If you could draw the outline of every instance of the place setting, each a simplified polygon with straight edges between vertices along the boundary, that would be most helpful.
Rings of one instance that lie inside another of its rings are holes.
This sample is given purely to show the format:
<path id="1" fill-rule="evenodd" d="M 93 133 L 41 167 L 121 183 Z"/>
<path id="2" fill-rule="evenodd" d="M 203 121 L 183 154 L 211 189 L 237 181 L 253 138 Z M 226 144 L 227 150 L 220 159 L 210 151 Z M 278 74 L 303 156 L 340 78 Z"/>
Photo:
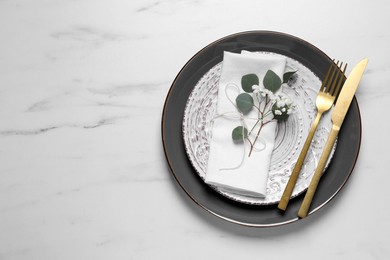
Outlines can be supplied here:
<path id="1" fill-rule="evenodd" d="M 297 37 L 283 33 L 267 31 L 250 31 L 227 36 L 206 46 L 191 58 L 176 77 L 167 95 L 162 116 L 162 142 L 168 165 L 177 182 L 187 195 L 199 206 L 215 216 L 233 223 L 255 227 L 271 227 L 291 223 L 315 213 L 331 201 L 341 190 L 351 175 L 359 153 L 361 138 L 361 118 L 358 104 L 354 95 L 369 60 L 363 58 L 358 64 L 352 64 L 329 57 L 317 47 Z"/>

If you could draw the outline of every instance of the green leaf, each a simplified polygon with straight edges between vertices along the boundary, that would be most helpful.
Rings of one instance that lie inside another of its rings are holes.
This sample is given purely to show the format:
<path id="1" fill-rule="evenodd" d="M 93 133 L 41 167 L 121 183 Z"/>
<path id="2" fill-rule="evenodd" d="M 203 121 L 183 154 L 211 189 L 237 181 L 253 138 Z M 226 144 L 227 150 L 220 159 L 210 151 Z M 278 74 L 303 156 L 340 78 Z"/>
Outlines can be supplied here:
<path id="1" fill-rule="evenodd" d="M 290 71 L 292 72 L 288 72 L 284 73 L 283 78 L 283 83 L 287 83 L 292 76 L 293 75 L 298 71 Z"/>
<path id="2" fill-rule="evenodd" d="M 246 93 L 242 93 L 237 96 L 236 101 L 237 107 L 241 112 L 246 113 L 247 113 L 253 108 L 254 102 L 253 98 L 250 94 Z"/>
<path id="3" fill-rule="evenodd" d="M 252 86 L 255 85 L 259 85 L 259 78 L 254 74 L 247 74 L 242 77 L 241 82 L 242 89 L 246 92 L 250 93 L 253 92 Z"/>
<path id="4" fill-rule="evenodd" d="M 279 89 L 282 83 L 280 78 L 276 73 L 269 69 L 264 77 L 263 82 L 264 87 L 274 93 Z"/>
<path id="5" fill-rule="evenodd" d="M 232 132 L 232 139 L 236 142 L 243 141 L 248 136 L 248 132 L 247 128 L 246 128 L 242 126 L 237 126 L 239 127 L 234 128 Z"/>

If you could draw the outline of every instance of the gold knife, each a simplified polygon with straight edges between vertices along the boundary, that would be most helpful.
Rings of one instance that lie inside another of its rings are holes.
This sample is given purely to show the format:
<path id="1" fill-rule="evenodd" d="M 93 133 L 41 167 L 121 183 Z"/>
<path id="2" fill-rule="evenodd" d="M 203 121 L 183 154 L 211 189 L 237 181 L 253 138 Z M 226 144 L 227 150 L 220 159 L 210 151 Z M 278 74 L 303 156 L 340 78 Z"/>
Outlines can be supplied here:
<path id="1" fill-rule="evenodd" d="M 298 216 L 302 218 L 306 217 L 319 182 L 333 146 L 342 124 L 346 115 L 355 93 L 360 81 L 368 62 L 368 59 L 364 59 L 355 66 L 345 82 L 343 87 L 338 98 L 334 109 L 332 113 L 332 128 L 319 161 L 316 169 L 309 186 L 301 206 L 298 212 Z"/>

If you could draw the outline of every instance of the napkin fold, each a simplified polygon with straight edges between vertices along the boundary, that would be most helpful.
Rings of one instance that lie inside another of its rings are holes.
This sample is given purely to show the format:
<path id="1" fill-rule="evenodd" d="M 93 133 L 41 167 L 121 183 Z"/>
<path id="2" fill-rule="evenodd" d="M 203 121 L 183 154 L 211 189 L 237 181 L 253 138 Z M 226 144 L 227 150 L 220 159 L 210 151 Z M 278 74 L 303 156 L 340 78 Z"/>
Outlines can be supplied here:
<path id="1" fill-rule="evenodd" d="M 286 58 L 279 55 L 266 54 L 244 51 L 239 54 L 236 53 L 224 52 L 222 68 L 219 84 L 216 114 L 212 132 L 212 138 L 210 144 L 210 149 L 205 181 L 207 184 L 214 185 L 225 191 L 247 196 L 258 197 L 265 197 L 269 169 L 276 133 L 277 122 L 273 121 L 267 124 L 262 128 L 260 136 L 265 147 L 260 151 L 255 151 L 248 157 L 250 146 L 249 142 L 239 143 L 235 143 L 232 138 L 232 130 L 236 127 L 242 125 L 238 113 L 237 109 L 233 103 L 237 95 L 244 92 L 241 87 L 241 77 L 247 74 L 257 74 L 261 85 L 265 74 L 270 69 L 274 71 L 279 77 L 283 78 L 286 62 Z M 257 110 L 253 110 L 244 116 L 244 118 L 257 118 Z M 248 131 L 255 124 L 255 120 L 246 120 Z"/>

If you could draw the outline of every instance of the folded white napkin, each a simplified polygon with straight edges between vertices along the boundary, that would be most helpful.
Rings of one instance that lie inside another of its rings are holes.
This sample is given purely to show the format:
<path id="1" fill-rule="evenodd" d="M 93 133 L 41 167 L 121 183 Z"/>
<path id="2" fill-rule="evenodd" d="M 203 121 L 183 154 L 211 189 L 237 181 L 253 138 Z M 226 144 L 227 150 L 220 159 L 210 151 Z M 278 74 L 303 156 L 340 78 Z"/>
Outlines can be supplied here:
<path id="1" fill-rule="evenodd" d="M 257 74 L 261 85 L 266 72 L 271 68 L 282 80 L 287 58 L 279 55 L 263 54 L 244 51 L 240 54 L 225 52 L 224 55 L 221 75 L 219 84 L 216 117 L 214 121 L 212 137 L 210 144 L 209 160 L 206 175 L 205 182 L 211 185 L 214 185 L 226 191 L 246 196 L 261 197 L 265 197 L 269 168 L 275 139 L 277 122 L 273 121 L 265 125 L 261 131 L 260 135 L 265 143 L 265 149 L 259 151 L 255 151 L 248 157 L 250 146 L 249 142 L 241 143 L 234 143 L 231 133 L 234 128 L 241 125 L 240 121 L 236 116 L 232 116 L 231 112 L 237 112 L 237 108 L 232 103 L 238 94 L 244 92 L 241 87 L 241 77 L 247 74 Z M 246 118 L 256 118 L 258 113 L 254 109 L 244 116 Z M 254 120 L 246 120 L 248 130 L 251 129 L 255 122 Z M 218 117 L 218 115 L 231 115 L 229 116 L 222 116 Z M 244 161 L 242 161 L 244 152 L 245 152 Z M 232 88 L 234 83 L 237 87 Z"/>

